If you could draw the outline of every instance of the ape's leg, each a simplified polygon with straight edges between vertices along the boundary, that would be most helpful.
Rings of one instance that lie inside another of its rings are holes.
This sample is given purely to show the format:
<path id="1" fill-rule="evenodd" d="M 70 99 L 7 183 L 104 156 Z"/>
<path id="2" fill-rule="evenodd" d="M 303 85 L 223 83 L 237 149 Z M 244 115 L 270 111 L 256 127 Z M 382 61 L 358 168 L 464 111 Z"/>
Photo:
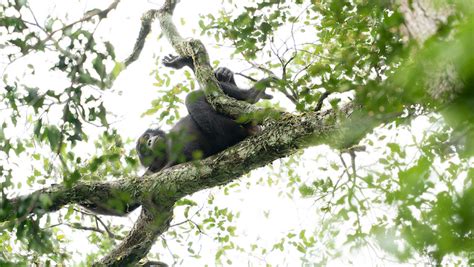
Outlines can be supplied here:
<path id="1" fill-rule="evenodd" d="M 264 79 L 258 82 L 260 89 L 256 89 L 255 86 L 249 89 L 241 89 L 236 85 L 234 77 L 234 73 L 229 69 L 225 67 L 220 67 L 215 71 L 215 75 L 219 83 L 220 88 L 224 91 L 224 93 L 238 100 L 242 100 L 251 103 L 256 103 L 260 99 L 270 99 L 273 97 L 265 93 L 265 88 L 269 86 L 270 79 Z"/>
<path id="2" fill-rule="evenodd" d="M 219 151 L 235 144 L 239 142 L 249 135 L 247 130 L 241 125 L 236 122 L 232 119 L 216 112 L 207 102 L 203 90 L 199 90 L 188 94 L 186 98 L 186 106 L 190 115 L 204 133 L 209 137 L 216 147 L 216 151 Z"/>
<path id="3" fill-rule="evenodd" d="M 225 94 L 238 100 L 242 100 L 253 104 L 257 102 L 261 99 L 272 99 L 273 97 L 272 95 L 266 94 L 264 89 L 257 89 L 253 87 L 249 89 L 242 89 L 231 83 L 219 82 L 219 85 L 222 90 Z"/>

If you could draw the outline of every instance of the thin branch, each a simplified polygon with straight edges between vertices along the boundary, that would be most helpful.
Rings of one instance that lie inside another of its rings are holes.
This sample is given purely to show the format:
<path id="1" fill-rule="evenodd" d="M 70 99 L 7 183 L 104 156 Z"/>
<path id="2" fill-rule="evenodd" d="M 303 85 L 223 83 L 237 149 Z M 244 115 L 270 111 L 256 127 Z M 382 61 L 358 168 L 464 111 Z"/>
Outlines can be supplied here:
<path id="1" fill-rule="evenodd" d="M 238 75 L 243 77 L 253 82 L 257 82 L 258 80 L 249 76 L 246 75 L 242 73 L 238 72 L 239 73 L 235 73 L 235 75 Z"/>
<path id="2" fill-rule="evenodd" d="M 183 221 L 172 225 L 170 225 L 170 228 L 182 225 L 186 223 L 190 223 L 194 225 L 198 230 L 199 233 L 201 234 L 205 234 L 202 230 L 200 226 L 196 223 L 190 219 L 187 219 Z"/>
<path id="3" fill-rule="evenodd" d="M 7 208 L 0 218 L 0 222 L 4 221 L 24 219 L 31 214 L 42 214 L 59 210 L 65 205 L 75 203 L 88 208 L 96 212 L 103 212 L 110 215 L 122 215 L 137 207 L 140 200 L 137 198 L 126 200 L 118 196 L 123 195 L 136 196 L 134 195 L 141 195 L 140 187 L 136 188 L 130 187 L 130 182 L 125 179 L 112 182 L 82 183 L 77 183 L 70 187 L 63 185 L 54 185 L 48 188 L 38 190 L 30 194 L 10 199 L 6 202 Z M 108 203 L 112 202 L 118 203 L 121 202 L 121 207 L 111 207 Z M 51 203 L 45 204 L 37 199 L 49 199 Z M 24 205 L 28 205 L 26 211 Z"/>
<path id="4" fill-rule="evenodd" d="M 48 227 L 48 228 L 52 228 L 57 227 L 63 225 L 69 227 L 73 229 L 89 231 L 97 232 L 103 235 L 107 234 L 105 233 L 107 232 L 96 227 L 84 226 L 80 224 L 76 223 L 72 224 L 68 223 L 58 223 Z M 112 234 L 111 236 L 109 233 L 109 237 L 114 238 L 112 239 L 122 240 L 123 238 L 124 237 L 117 236 Z"/>
<path id="5" fill-rule="evenodd" d="M 143 49 L 145 42 L 146 38 L 151 31 L 151 25 L 157 15 L 158 10 L 150 10 L 144 14 L 141 19 L 142 23 L 141 22 L 141 27 L 139 33 L 139 35 L 136 40 L 132 53 L 124 62 L 125 67 L 126 67 L 132 63 L 137 60 Z"/>
<path id="6" fill-rule="evenodd" d="M 145 267 L 168 267 L 168 265 L 166 263 L 158 261 L 146 261 L 145 263 L 141 264 L 140 265 L 140 266 Z"/>
<path id="7" fill-rule="evenodd" d="M 45 42 L 52 38 L 53 35 L 58 32 L 63 31 L 74 26 L 76 24 L 88 21 L 94 17 L 97 16 L 102 19 L 103 18 L 107 17 L 108 13 L 117 7 L 120 1 L 121 0 L 115 0 L 109 7 L 103 10 L 93 10 L 86 13 L 85 16 L 78 20 L 68 24 L 58 29 L 51 32 L 42 42 Z"/>
<path id="8" fill-rule="evenodd" d="M 46 31 L 39 23 L 33 11 L 29 5 L 28 3 L 27 8 L 32 16 L 35 22 L 36 23 L 30 23 L 36 26 L 41 29 L 41 30 Z"/>
<path id="9" fill-rule="evenodd" d="M 322 112 L 293 115 L 276 111 L 278 119 L 265 120 L 266 130 L 218 154 L 199 161 L 182 164 L 145 177 L 133 177 L 105 183 L 77 183 L 71 187 L 55 186 L 41 190 L 29 195 L 6 201 L 9 208 L 10 213 L 0 219 L 7 220 L 15 218 L 17 212 L 27 203 L 35 203 L 29 213 L 42 214 L 57 210 L 67 204 L 76 203 L 96 212 L 103 208 L 107 213 L 113 208 L 106 204 L 121 201 L 115 211 L 122 215 L 138 205 L 143 205 L 140 216 L 131 230 L 120 244 L 95 265 L 106 265 L 125 266 L 138 264 L 138 261 L 145 257 L 158 237 L 169 229 L 175 203 L 178 199 L 201 190 L 230 182 L 251 170 L 268 164 L 279 158 L 292 154 L 304 147 L 321 143 L 334 135 L 340 127 L 334 109 Z M 195 62 L 197 79 L 209 102 L 217 107 L 218 111 L 233 117 L 254 112 L 265 111 L 250 104 L 227 97 L 221 92 L 209 63 L 208 55 L 202 43 L 197 40 L 183 40 L 172 21 L 172 14 L 177 1 L 167 0 L 161 9 L 149 14 L 159 18 L 163 33 L 181 56 L 191 56 Z M 39 198 L 49 198 L 51 205 L 45 206 L 37 201 L 27 202 Z M 124 194 L 130 197 L 124 199 Z"/>
<path id="10" fill-rule="evenodd" d="M 124 237 L 117 238 L 117 236 L 113 233 L 110 230 L 103 220 L 96 214 L 91 212 L 83 211 L 85 210 L 74 209 L 74 211 L 78 212 L 85 215 L 93 217 L 96 223 L 97 228 L 99 228 L 99 222 L 105 230 L 109 236 L 109 237 L 122 240 L 123 238 Z"/>
<path id="11" fill-rule="evenodd" d="M 323 103 L 323 101 L 332 93 L 328 91 L 325 91 L 320 97 L 316 106 L 314 110 L 315 112 L 316 110 L 316 112 L 321 110 Z"/>

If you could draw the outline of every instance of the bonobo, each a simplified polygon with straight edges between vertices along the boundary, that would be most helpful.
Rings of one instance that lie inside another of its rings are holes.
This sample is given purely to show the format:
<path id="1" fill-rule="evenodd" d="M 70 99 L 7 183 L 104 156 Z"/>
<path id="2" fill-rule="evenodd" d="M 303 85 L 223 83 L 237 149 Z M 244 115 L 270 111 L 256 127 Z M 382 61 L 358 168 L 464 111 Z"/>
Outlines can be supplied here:
<path id="1" fill-rule="evenodd" d="M 255 131 L 255 126 L 239 124 L 233 119 L 217 112 L 209 105 L 202 90 L 198 90 L 187 94 L 185 104 L 189 114 L 178 121 L 167 134 L 159 129 L 148 129 L 139 138 L 136 145 L 137 152 L 142 165 L 148 168 L 147 174 L 156 172 L 174 165 L 195 159 L 204 158 L 217 153 L 243 140 Z M 228 96 L 251 103 L 255 103 L 260 99 L 272 99 L 271 95 L 266 94 L 263 90 L 256 89 L 255 86 L 247 90 L 241 89 L 236 85 L 232 71 L 223 67 L 217 69 L 214 73 L 220 87 Z M 177 69 L 187 66 L 194 70 L 192 58 L 169 55 L 162 60 L 165 66 Z"/>

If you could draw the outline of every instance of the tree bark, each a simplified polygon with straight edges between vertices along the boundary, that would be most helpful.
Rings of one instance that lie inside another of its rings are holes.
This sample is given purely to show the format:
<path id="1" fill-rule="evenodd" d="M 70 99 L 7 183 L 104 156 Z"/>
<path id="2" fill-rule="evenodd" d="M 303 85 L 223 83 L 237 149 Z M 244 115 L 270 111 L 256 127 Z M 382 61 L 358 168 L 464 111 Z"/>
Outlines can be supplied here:
<path id="1" fill-rule="evenodd" d="M 146 256 L 158 237 L 169 228 L 173 213 L 173 207 L 149 207 L 145 204 L 137 221 L 125 239 L 106 256 L 93 266 L 134 266 L 139 261 Z"/>
<path id="2" fill-rule="evenodd" d="M 421 47 L 430 36 L 434 35 L 443 24 L 447 23 L 448 17 L 454 14 L 454 8 L 447 4 L 437 7 L 434 6 L 434 1 L 430 0 L 397 0 L 398 10 L 404 15 L 404 25 L 401 29 L 405 37 L 405 40 L 415 40 Z M 459 94 L 462 87 L 462 83 L 459 78 L 458 74 L 450 58 L 446 58 L 443 62 L 439 62 L 438 66 L 429 66 L 435 69 L 430 71 L 431 80 L 426 85 L 428 94 L 435 100 L 442 102 L 450 102 Z"/>
<path id="3" fill-rule="evenodd" d="M 7 212 L 0 214 L 0 221 L 9 221 L 35 214 L 41 214 L 58 210 L 64 205 L 76 203 L 100 212 L 101 207 L 104 212 L 115 211 L 115 215 L 121 215 L 141 204 L 143 208 L 139 218 L 124 240 L 99 262 L 95 266 L 118 266 L 135 265 L 147 254 L 159 235 L 168 230 L 173 214 L 173 207 L 176 201 L 183 197 L 204 189 L 229 183 L 244 174 L 254 169 L 268 164 L 275 160 L 292 154 L 303 148 L 323 143 L 337 143 L 348 120 L 343 120 L 353 107 L 349 104 L 342 109 L 300 114 L 288 114 L 272 110 L 272 115 L 279 115 L 279 120 L 269 119 L 264 122 L 265 130 L 257 136 L 253 136 L 234 146 L 218 154 L 199 161 L 182 164 L 145 177 L 136 177 L 105 183 L 78 183 L 71 187 L 55 186 L 37 191 L 29 195 L 6 200 Z M 197 81 L 205 91 L 207 99 L 218 111 L 233 117 L 259 112 L 268 112 L 245 102 L 229 98 L 220 90 L 209 63 L 208 55 L 202 43 L 198 40 L 186 40 L 181 37 L 172 21 L 172 15 L 176 4 L 176 0 L 167 0 L 161 10 L 152 10 L 147 13 L 145 22 L 150 23 L 156 16 L 159 20 L 163 32 L 180 56 L 191 56 L 195 63 Z M 429 14 L 424 8 L 425 1 L 417 1 L 399 0 L 399 10 L 406 16 L 407 37 L 416 39 L 422 44 L 430 34 L 435 33 L 440 17 Z M 435 87 L 437 92 L 454 89 L 448 83 L 440 82 Z M 137 57 L 143 45 L 137 45 L 137 54 L 130 58 L 129 64 Z"/>
<path id="4" fill-rule="evenodd" d="M 132 197 L 122 199 L 123 205 L 131 205 L 140 204 L 144 206 L 142 213 L 132 229 L 122 243 L 96 264 L 96 266 L 123 266 L 127 264 L 135 264 L 146 255 L 158 236 L 169 228 L 169 222 L 172 216 L 173 206 L 176 201 L 185 196 L 204 189 L 228 183 L 254 169 L 265 165 L 277 159 L 290 155 L 305 147 L 330 142 L 338 135 L 341 126 L 333 109 L 320 113 L 315 112 L 296 115 L 285 114 L 277 121 L 267 121 L 267 128 L 259 135 L 251 137 L 232 147 L 218 154 L 200 161 L 181 164 L 146 177 L 135 177 L 107 183 L 79 183 L 69 188 L 62 186 L 54 186 L 50 188 L 40 190 L 32 194 L 7 201 L 13 206 L 25 199 L 37 199 L 46 197 L 51 199 L 51 205 L 43 206 L 37 200 L 33 208 L 28 209 L 25 213 L 29 214 L 49 212 L 57 210 L 66 204 L 98 203 L 114 202 L 118 196 L 127 195 Z M 17 213 L 17 209 L 7 209 L 11 211 L 5 216 L 1 216 L 2 220 L 12 220 Z"/>

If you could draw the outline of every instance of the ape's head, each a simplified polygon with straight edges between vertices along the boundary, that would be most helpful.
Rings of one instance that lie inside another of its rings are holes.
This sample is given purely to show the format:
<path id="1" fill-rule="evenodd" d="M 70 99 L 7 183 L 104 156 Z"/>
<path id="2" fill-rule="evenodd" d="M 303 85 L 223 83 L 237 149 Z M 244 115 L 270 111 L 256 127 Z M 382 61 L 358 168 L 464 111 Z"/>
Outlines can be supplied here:
<path id="1" fill-rule="evenodd" d="M 136 148 L 139 159 L 142 165 L 146 167 L 150 167 L 157 159 L 161 162 L 162 160 L 166 161 L 166 136 L 165 132 L 159 129 L 147 129 L 139 138 L 136 144 Z"/>

